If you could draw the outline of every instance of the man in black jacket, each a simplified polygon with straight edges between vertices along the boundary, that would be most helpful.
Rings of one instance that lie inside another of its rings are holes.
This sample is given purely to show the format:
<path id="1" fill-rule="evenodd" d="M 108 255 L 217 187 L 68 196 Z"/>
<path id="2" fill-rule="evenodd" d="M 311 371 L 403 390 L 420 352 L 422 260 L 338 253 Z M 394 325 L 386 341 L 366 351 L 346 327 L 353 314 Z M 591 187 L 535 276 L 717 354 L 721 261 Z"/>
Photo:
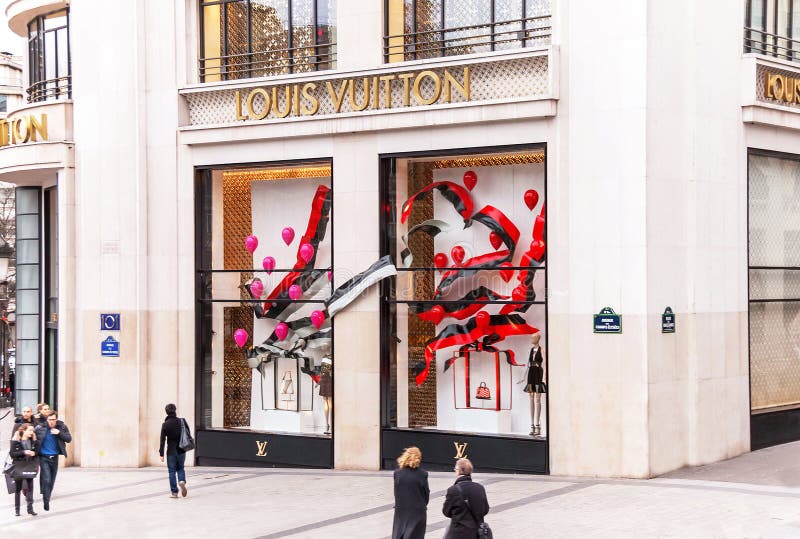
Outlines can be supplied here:
<path id="1" fill-rule="evenodd" d="M 42 493 L 44 510 L 49 512 L 50 506 L 50 500 L 59 465 L 59 455 L 67 456 L 66 444 L 72 441 L 71 433 L 65 423 L 58 419 L 58 413 L 53 409 L 46 418 L 46 425 L 41 424 L 35 427 L 36 438 L 40 446 L 39 458 L 40 470 L 40 489 Z"/>
<path id="2" fill-rule="evenodd" d="M 36 424 L 33 418 L 32 407 L 26 406 L 22 410 L 22 415 L 15 417 L 13 426 L 12 435 L 16 432 L 19 426 L 23 423 L 32 424 L 35 428 Z"/>
<path id="3" fill-rule="evenodd" d="M 484 487 L 472 481 L 471 475 L 473 470 L 472 463 L 467 459 L 463 458 L 456 461 L 455 470 L 457 478 L 453 486 L 448 488 L 442 511 L 445 516 L 452 520 L 445 535 L 445 539 L 474 539 L 478 537 L 478 528 L 485 516 L 489 511 L 489 506 Z"/>
<path id="4" fill-rule="evenodd" d="M 186 479 L 184 467 L 186 453 L 179 447 L 181 436 L 181 428 L 183 423 L 182 419 L 177 417 L 175 404 L 167 404 L 165 408 L 167 415 L 161 429 L 159 445 L 159 452 L 162 463 L 165 458 L 165 439 L 166 441 L 166 456 L 168 468 L 171 498 L 177 498 L 179 486 L 182 496 L 187 496 Z M 186 427 L 188 432 L 188 424 Z"/>

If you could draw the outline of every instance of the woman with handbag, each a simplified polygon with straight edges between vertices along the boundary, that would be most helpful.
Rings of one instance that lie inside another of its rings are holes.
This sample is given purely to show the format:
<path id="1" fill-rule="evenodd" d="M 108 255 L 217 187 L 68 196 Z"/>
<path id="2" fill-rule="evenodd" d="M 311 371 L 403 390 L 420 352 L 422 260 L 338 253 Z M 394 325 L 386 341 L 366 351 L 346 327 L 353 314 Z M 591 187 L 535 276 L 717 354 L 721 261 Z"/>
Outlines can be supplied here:
<path id="1" fill-rule="evenodd" d="M 15 482 L 15 515 L 20 517 L 20 495 L 23 489 L 26 489 L 27 513 L 33 516 L 38 515 L 33 509 L 33 497 L 34 479 L 38 472 L 38 460 L 39 442 L 37 441 L 33 425 L 27 424 L 21 424 L 11 440 L 9 453 L 13 460 L 13 467 L 11 474 Z"/>
<path id="2" fill-rule="evenodd" d="M 420 468 L 421 452 L 417 447 L 408 447 L 397 460 L 399 468 L 394 471 L 394 483 L 395 509 L 392 535 L 392 539 L 420 539 L 424 538 L 426 527 L 427 507 L 430 495 L 427 472 Z"/>

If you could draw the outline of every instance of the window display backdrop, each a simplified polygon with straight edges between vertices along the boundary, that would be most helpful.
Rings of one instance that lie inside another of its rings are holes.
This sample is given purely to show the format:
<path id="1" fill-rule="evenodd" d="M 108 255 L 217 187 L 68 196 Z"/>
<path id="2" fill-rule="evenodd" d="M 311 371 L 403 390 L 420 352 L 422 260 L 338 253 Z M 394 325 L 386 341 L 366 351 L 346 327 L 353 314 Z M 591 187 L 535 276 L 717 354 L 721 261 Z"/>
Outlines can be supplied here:
<path id="1" fill-rule="evenodd" d="M 213 220 L 213 259 L 215 269 L 224 265 L 225 270 L 213 272 L 212 287 L 214 336 L 212 340 L 213 371 L 223 373 L 224 384 L 212 385 L 214 407 L 222 406 L 224 413 L 212 413 L 214 427 L 238 428 L 275 432 L 330 435 L 332 426 L 332 341 L 331 322 L 320 315 L 331 292 L 332 253 L 330 236 L 331 194 L 330 165 L 216 172 L 214 194 L 216 212 Z M 237 296 L 242 299 L 234 308 L 223 300 L 236 301 Z"/>
<path id="2" fill-rule="evenodd" d="M 545 286 L 545 175 L 543 151 L 470 156 L 396 159 L 392 207 L 396 210 L 388 225 L 399 270 L 389 312 L 396 338 L 390 340 L 391 386 L 396 392 L 391 421 L 394 427 L 510 435 L 546 436 L 546 366 L 547 362 Z M 534 335 L 538 342 L 532 355 Z"/>

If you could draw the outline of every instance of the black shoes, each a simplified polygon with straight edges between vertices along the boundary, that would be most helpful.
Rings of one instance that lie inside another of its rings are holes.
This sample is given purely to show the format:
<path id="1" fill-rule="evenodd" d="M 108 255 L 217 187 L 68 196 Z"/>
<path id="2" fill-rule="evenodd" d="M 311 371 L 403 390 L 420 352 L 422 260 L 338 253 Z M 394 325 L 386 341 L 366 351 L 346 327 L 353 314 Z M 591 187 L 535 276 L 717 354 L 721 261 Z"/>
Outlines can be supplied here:
<path id="1" fill-rule="evenodd" d="M 43 505 L 45 511 L 49 511 L 50 508 L 49 501 L 45 501 L 44 500 Z"/>
<path id="2" fill-rule="evenodd" d="M 15 509 L 15 516 L 20 516 L 20 509 L 21 508 L 17 507 Z"/>
<path id="3" fill-rule="evenodd" d="M 33 516 L 37 516 L 38 514 L 33 510 L 33 506 L 31 504 L 29 507 L 28 505 L 27 512 L 28 514 Z"/>

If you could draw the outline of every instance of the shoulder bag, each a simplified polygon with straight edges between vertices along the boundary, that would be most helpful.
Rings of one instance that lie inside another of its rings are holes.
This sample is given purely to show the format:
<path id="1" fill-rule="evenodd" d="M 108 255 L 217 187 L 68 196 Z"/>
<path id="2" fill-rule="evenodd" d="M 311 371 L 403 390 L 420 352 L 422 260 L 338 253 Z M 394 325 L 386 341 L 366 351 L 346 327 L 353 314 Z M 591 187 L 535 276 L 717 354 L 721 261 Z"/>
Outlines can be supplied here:
<path id="1" fill-rule="evenodd" d="M 193 438 L 190 434 L 188 428 L 185 418 L 181 418 L 181 434 L 179 443 L 179 447 L 185 452 L 195 449 L 195 442 Z"/>
<path id="2" fill-rule="evenodd" d="M 8 494 L 14 494 L 16 490 L 15 486 L 15 482 L 12 476 L 12 472 L 14 465 L 14 463 L 9 454 L 4 462 L 3 471 L 7 488 Z"/>
<path id="3" fill-rule="evenodd" d="M 479 521 L 479 520 L 474 513 L 469 502 L 468 498 L 464 495 L 463 491 L 457 482 L 455 485 L 459 492 L 469 512 L 474 520 L 478 525 L 477 535 L 479 539 L 493 539 L 493 534 L 491 529 L 489 525 L 484 521 Z"/>
<path id="4" fill-rule="evenodd" d="M 15 461 L 12 467 L 10 474 L 14 480 L 33 479 L 37 477 L 38 473 L 38 462 L 33 458 L 25 458 L 27 459 Z"/>

